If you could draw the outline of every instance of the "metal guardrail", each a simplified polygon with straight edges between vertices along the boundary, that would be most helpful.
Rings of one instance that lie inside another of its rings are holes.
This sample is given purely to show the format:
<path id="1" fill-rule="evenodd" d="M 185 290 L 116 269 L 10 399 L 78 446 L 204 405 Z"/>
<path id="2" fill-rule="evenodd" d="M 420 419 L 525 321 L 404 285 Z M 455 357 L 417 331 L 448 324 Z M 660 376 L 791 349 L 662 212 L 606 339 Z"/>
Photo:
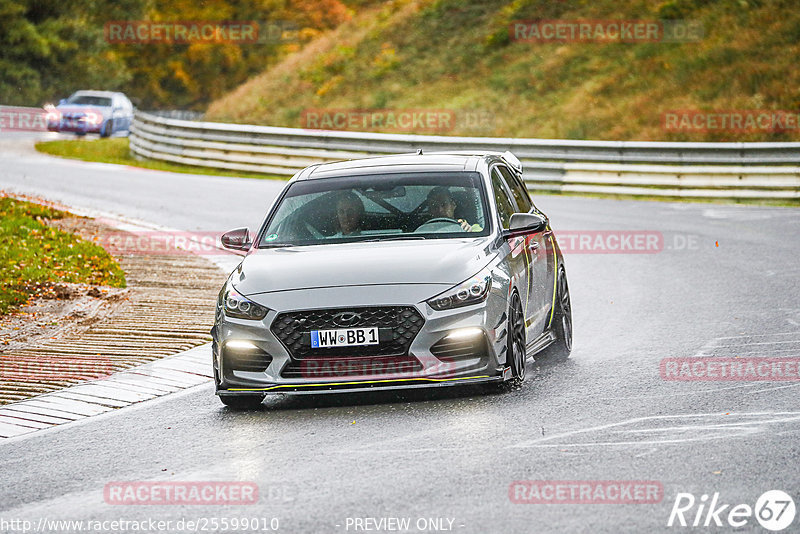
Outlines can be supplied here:
<path id="1" fill-rule="evenodd" d="M 164 118 L 185 120 L 192 121 L 202 121 L 205 113 L 201 112 L 182 110 L 150 110 L 152 111 L 141 112 L 150 115 Z"/>
<path id="2" fill-rule="evenodd" d="M 385 154 L 413 152 L 420 148 L 426 151 L 474 150 L 511 151 L 523 162 L 526 183 L 531 191 L 587 193 L 706 198 L 771 199 L 800 199 L 800 143 L 694 143 L 591 141 L 438 136 L 314 130 L 178 120 L 137 111 L 130 140 L 131 151 L 139 157 L 213 168 L 283 175 L 290 175 L 311 164 Z"/>

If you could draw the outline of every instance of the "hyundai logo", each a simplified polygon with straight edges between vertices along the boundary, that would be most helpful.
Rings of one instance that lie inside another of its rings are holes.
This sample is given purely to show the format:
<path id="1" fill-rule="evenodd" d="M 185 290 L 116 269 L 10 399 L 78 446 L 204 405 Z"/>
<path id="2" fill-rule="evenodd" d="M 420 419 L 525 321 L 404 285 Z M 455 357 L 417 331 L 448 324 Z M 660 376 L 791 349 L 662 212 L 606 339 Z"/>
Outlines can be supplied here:
<path id="1" fill-rule="evenodd" d="M 360 323 L 362 319 L 361 315 L 357 313 L 348 311 L 339 313 L 333 316 L 332 320 L 335 325 L 342 327 L 351 327 L 356 325 Z"/>

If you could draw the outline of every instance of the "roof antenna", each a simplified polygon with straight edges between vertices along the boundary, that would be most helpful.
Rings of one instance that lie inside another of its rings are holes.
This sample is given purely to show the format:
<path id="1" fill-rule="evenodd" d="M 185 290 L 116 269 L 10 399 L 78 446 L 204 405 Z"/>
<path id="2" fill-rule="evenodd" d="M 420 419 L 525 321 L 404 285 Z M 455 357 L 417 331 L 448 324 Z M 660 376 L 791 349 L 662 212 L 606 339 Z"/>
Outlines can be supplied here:
<path id="1" fill-rule="evenodd" d="M 421 148 L 420 147 L 417 151 L 417 155 L 423 155 L 423 149 Z"/>

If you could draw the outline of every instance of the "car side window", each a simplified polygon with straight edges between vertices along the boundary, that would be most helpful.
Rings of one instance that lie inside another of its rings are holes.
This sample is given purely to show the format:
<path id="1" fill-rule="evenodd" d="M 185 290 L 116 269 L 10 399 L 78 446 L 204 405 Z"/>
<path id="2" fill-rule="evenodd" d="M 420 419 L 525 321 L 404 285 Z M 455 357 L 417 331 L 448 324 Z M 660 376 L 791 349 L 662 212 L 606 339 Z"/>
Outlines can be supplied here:
<path id="1" fill-rule="evenodd" d="M 503 229 L 508 229 L 511 216 L 516 210 L 515 206 L 504 185 L 502 177 L 496 167 L 492 169 L 491 176 L 492 185 Z"/>
<path id="2" fill-rule="evenodd" d="M 510 170 L 503 166 L 499 166 L 498 168 L 501 174 L 505 179 L 506 183 L 509 187 L 519 208 L 520 212 L 529 212 L 533 205 L 527 190 L 524 184 L 517 174 L 511 172 Z"/>

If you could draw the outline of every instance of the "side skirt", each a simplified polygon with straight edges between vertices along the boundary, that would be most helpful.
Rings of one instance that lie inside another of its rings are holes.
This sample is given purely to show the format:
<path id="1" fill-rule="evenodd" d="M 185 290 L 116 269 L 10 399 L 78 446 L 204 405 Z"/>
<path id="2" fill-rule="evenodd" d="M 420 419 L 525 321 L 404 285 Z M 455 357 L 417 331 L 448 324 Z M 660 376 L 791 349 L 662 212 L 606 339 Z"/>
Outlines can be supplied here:
<path id="1" fill-rule="evenodd" d="M 550 330 L 548 330 L 535 339 L 526 346 L 526 359 L 528 359 L 554 342 L 556 338 L 554 333 Z"/>

